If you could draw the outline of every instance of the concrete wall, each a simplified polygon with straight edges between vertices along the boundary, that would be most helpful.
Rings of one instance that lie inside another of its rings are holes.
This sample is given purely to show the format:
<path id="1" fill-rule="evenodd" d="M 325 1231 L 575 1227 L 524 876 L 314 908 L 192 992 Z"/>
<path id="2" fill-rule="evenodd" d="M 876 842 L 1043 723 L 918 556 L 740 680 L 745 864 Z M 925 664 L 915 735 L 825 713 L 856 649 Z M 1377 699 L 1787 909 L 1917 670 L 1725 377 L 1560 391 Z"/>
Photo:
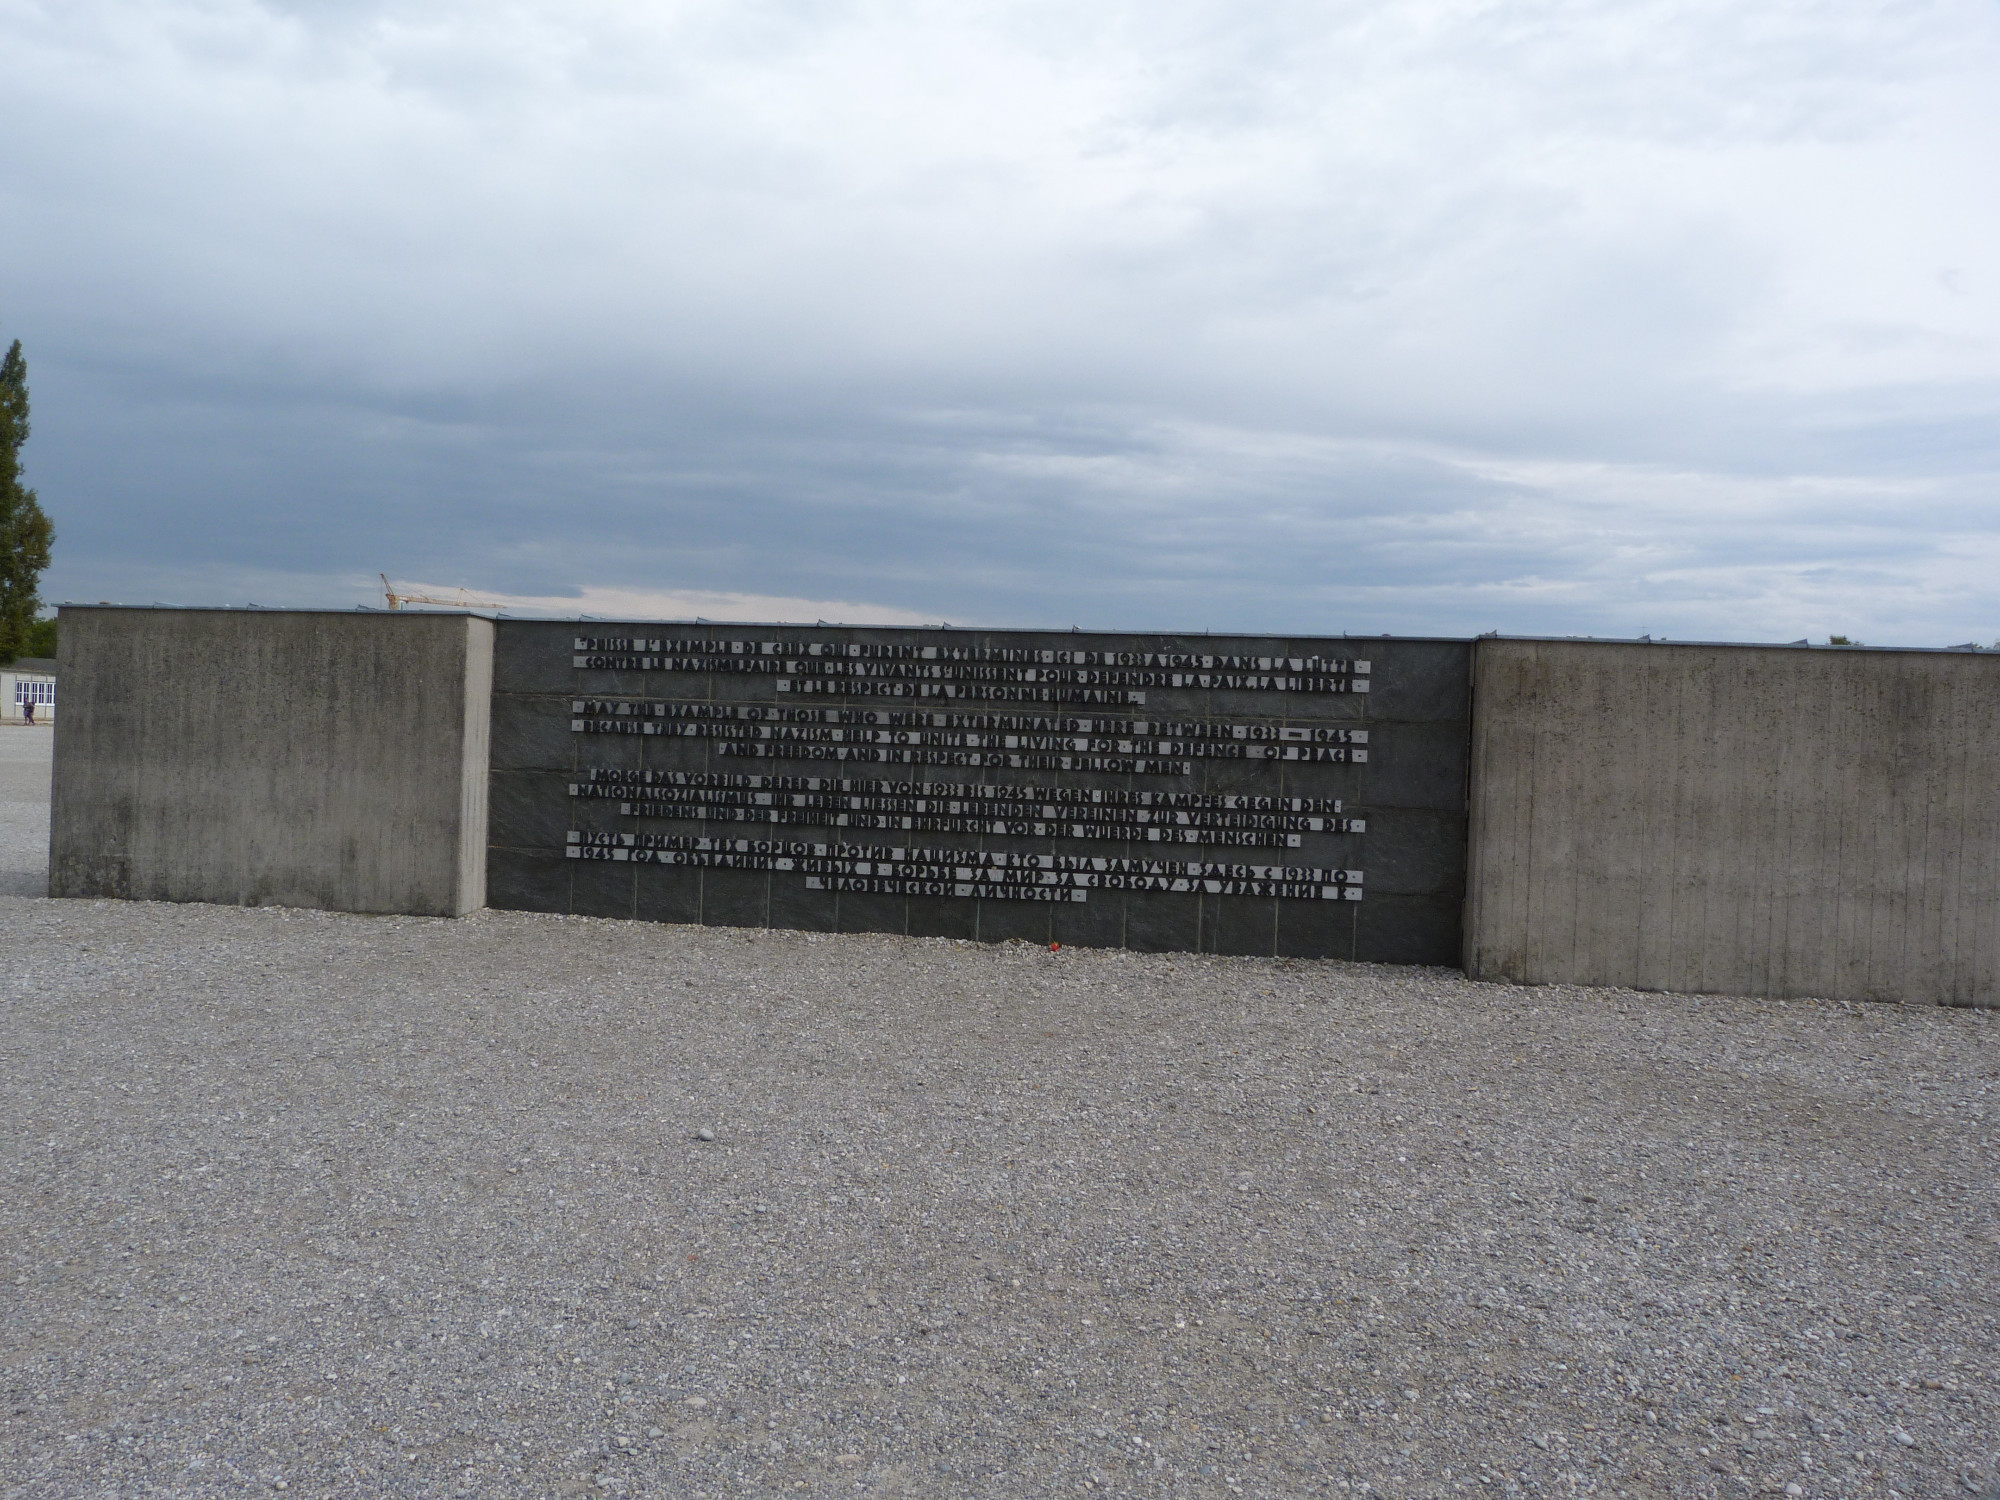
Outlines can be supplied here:
<path id="1" fill-rule="evenodd" d="M 1473 977 L 1723 993 L 2000 1005 L 2000 654 L 1485 640 L 1472 653 L 1469 831 L 1457 791 L 1467 743 L 1464 643 L 1370 641 L 1377 682 L 1364 707 L 1378 754 L 1327 782 L 1369 820 L 1359 848 L 1323 851 L 1367 869 L 1367 899 L 1339 912 L 1347 927 L 1287 940 L 1284 908 L 1249 925 L 1278 934 L 1275 951 L 1399 961 L 1449 962 L 1463 889 L 1463 964 Z M 771 879 L 758 875 L 735 907 L 684 913 L 647 902 L 679 886 L 562 858 L 581 746 L 571 724 L 573 623 L 508 624 L 495 697 L 496 627 L 461 615 L 63 608 L 60 653 L 63 712 L 55 729 L 51 893 L 457 915 L 487 901 L 489 759 L 501 810 L 490 830 L 499 904 L 660 919 L 827 925 L 802 907 L 778 914 Z M 1177 927 L 1166 909 L 1137 945 L 1257 952 L 1197 901 Z M 922 909 L 914 896 L 887 914 L 836 912 L 835 927 L 943 932 L 969 902 Z M 597 760 L 657 752 L 657 744 L 606 740 L 588 747 Z M 1048 928 L 1065 942 L 1112 941 L 1106 934 Z M 1006 920 L 1051 922 L 1051 914 L 1008 908 Z M 489 721 L 499 715 L 501 745 L 489 758 Z"/>
<path id="2" fill-rule="evenodd" d="M 487 775 L 493 648 L 492 622 L 458 615 L 62 608 L 59 643 L 63 712 L 55 731 L 50 894 L 285 906 L 457 916 L 484 905 Z"/>
<path id="3" fill-rule="evenodd" d="M 1662 990 L 1956 1004 L 2000 1005 L 2000 655 L 1482 640 L 1475 654 L 1474 732 L 1465 968 L 1475 978 L 1629 986 Z"/>

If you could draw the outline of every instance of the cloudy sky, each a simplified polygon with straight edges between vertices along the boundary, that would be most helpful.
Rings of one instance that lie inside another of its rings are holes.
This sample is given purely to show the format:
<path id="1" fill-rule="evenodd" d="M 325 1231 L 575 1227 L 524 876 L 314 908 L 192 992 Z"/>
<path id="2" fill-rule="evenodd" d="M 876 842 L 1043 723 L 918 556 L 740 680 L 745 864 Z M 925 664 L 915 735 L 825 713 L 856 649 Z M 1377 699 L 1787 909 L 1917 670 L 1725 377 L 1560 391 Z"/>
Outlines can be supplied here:
<path id="1" fill-rule="evenodd" d="M 0 0 L 0 336 L 26 342 L 37 423 L 26 464 L 60 532 L 48 599 L 345 605 L 380 598 L 376 575 L 568 612 L 1294 631 L 1575 633 L 1781 640 L 1839 632 L 1890 645 L 2000 639 L 2000 11 L 1991 1 L 1333 0 L 957 3 L 727 0 Z"/>

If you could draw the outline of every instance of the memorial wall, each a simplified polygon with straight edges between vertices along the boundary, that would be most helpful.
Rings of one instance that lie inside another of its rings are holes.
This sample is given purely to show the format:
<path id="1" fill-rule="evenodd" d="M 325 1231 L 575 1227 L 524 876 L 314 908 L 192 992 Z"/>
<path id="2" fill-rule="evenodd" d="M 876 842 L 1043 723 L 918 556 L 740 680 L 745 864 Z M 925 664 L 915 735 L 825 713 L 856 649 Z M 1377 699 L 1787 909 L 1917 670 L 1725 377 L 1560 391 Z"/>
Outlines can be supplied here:
<path id="1" fill-rule="evenodd" d="M 1293 638 L 546 622 L 398 612 L 63 608 L 51 828 L 51 894 L 450 914 L 495 907 L 657 921 L 1448 965 L 1494 980 L 1992 1006 L 2000 1003 L 2000 652 L 1487 639 Z"/>
<path id="2" fill-rule="evenodd" d="M 1381 638 L 1289 638 L 499 621 L 496 626 L 488 899 L 496 907 L 676 922 L 1456 965 L 1464 894 L 1470 642 Z"/>

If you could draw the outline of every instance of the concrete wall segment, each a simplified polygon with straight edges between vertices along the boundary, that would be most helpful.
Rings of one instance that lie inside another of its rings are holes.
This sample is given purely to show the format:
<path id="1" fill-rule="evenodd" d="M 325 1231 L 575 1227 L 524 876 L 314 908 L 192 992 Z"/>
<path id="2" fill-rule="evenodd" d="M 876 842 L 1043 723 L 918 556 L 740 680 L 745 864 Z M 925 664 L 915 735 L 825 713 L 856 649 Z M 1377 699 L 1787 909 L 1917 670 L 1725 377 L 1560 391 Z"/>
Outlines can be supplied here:
<path id="1" fill-rule="evenodd" d="M 463 915 L 487 904 L 486 861 L 489 842 L 491 725 L 496 632 L 492 621 L 469 618 L 462 678 L 462 714 L 460 723 L 458 783 L 460 798 L 456 860 L 456 914 Z"/>
<path id="2" fill-rule="evenodd" d="M 59 639 L 66 711 L 56 730 L 51 837 L 51 894 L 459 916 L 484 904 L 486 748 L 493 631 L 491 621 L 459 615 L 65 607 Z"/>
<path id="3" fill-rule="evenodd" d="M 1993 655 L 1485 639 L 1476 646 L 1465 968 L 1475 977 L 1720 993 L 2000 1005 L 2000 658 Z"/>

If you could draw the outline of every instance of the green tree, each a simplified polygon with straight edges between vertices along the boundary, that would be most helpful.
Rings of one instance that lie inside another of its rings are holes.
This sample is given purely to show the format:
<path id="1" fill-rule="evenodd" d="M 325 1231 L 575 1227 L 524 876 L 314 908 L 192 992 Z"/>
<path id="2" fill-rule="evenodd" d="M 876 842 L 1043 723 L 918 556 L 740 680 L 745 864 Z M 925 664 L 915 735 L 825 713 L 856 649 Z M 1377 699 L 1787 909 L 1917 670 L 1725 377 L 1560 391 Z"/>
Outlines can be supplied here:
<path id="1" fill-rule="evenodd" d="M 21 484 L 20 451 L 30 432 L 26 361 L 18 338 L 0 362 L 0 662 L 13 660 L 24 652 L 34 635 L 40 604 L 38 586 L 41 573 L 49 565 L 54 532 L 35 492 Z"/>

